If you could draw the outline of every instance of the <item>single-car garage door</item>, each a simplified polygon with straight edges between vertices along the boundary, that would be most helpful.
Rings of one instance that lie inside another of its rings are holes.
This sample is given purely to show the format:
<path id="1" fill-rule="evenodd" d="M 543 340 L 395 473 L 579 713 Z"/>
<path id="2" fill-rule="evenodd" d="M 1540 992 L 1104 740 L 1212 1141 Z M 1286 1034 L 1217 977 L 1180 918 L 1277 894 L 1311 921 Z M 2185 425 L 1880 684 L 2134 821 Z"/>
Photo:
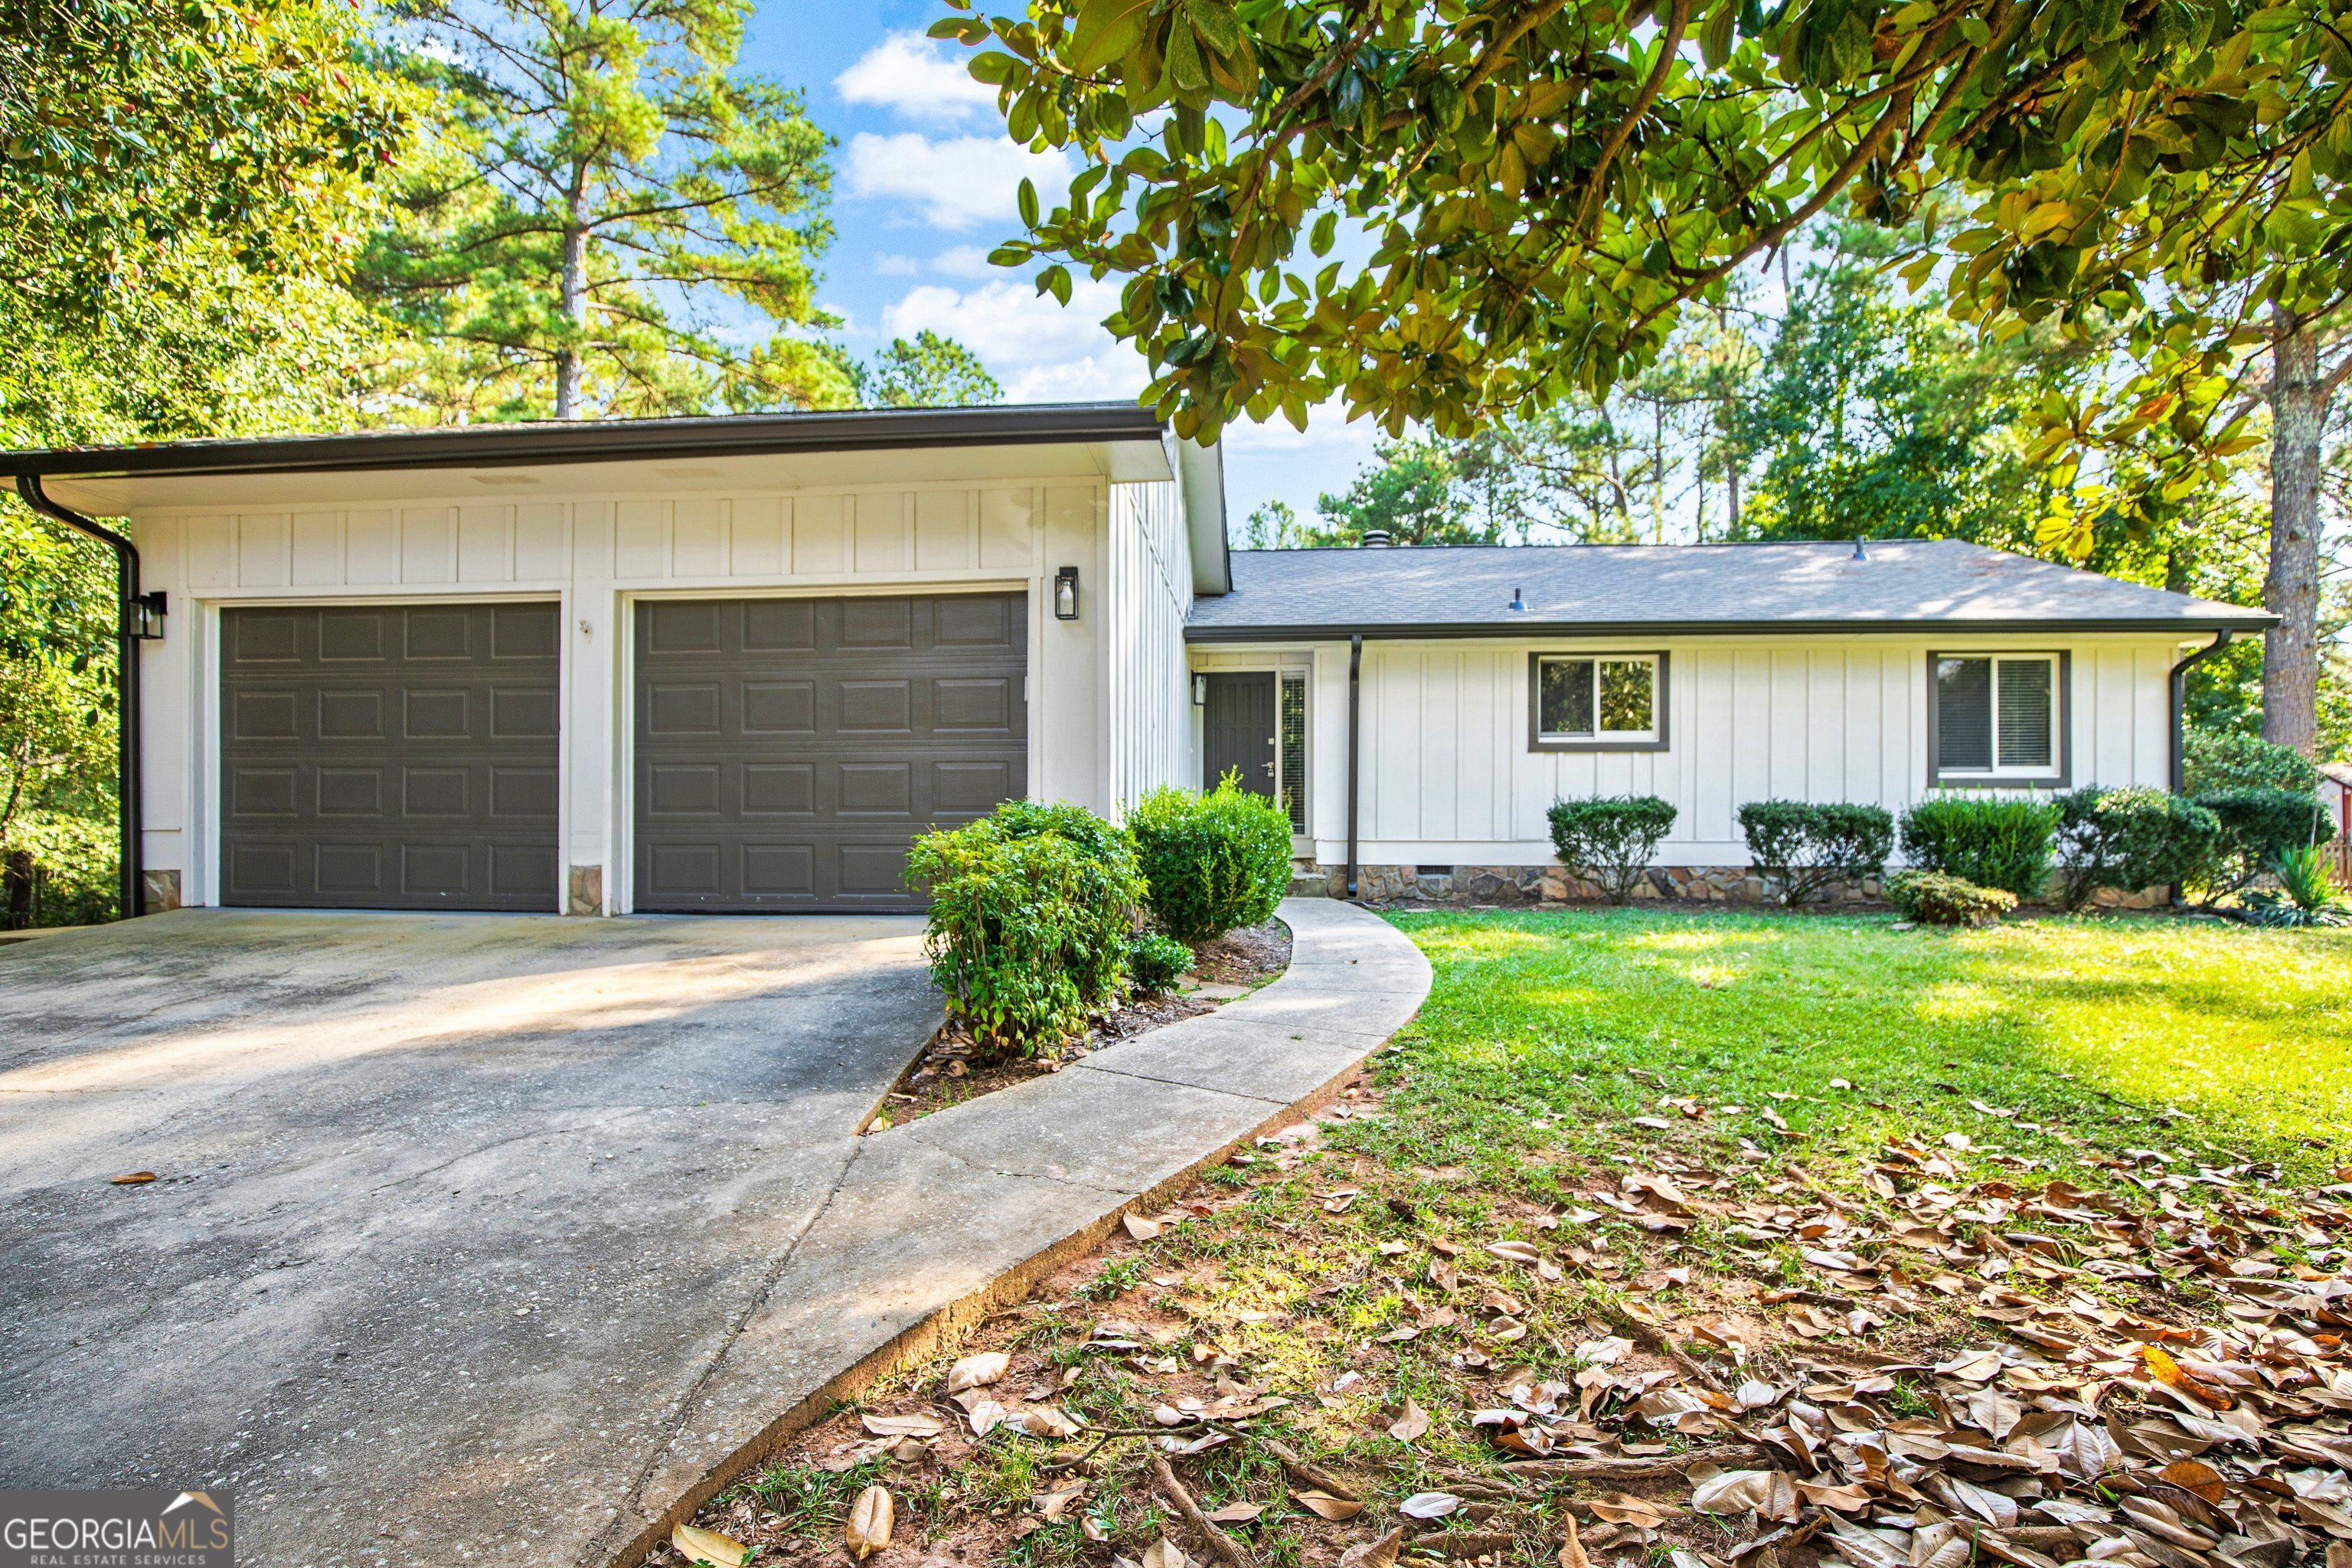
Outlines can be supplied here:
<path id="1" fill-rule="evenodd" d="M 644 911 L 920 909 L 922 900 L 905 885 L 905 857 L 913 837 L 931 826 L 968 822 L 1026 791 L 1025 598 L 1018 595 L 639 602 L 635 622 L 635 908 Z"/>
<path id="2" fill-rule="evenodd" d="M 557 910 L 559 614 L 552 603 L 234 609 L 223 613 L 223 901 L 230 905 L 357 909 L 551 911 Z"/>

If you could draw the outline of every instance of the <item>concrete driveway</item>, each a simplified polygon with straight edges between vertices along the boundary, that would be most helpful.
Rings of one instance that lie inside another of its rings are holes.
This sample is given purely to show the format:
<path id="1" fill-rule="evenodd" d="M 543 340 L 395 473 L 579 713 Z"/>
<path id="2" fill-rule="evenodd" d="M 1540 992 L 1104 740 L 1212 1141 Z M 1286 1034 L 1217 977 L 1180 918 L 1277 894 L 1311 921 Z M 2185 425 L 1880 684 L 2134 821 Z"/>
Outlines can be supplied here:
<path id="1" fill-rule="evenodd" d="M 611 1531 L 731 1340 L 763 1305 L 786 1258 L 853 1159 L 851 1132 L 939 1020 L 913 918 L 635 920 L 187 911 L 0 947 L 0 1485 L 227 1487 L 237 1500 L 243 1562 L 280 1565 L 541 1559 Z M 109 1184 L 135 1170 L 156 1173 L 149 1185 Z"/>

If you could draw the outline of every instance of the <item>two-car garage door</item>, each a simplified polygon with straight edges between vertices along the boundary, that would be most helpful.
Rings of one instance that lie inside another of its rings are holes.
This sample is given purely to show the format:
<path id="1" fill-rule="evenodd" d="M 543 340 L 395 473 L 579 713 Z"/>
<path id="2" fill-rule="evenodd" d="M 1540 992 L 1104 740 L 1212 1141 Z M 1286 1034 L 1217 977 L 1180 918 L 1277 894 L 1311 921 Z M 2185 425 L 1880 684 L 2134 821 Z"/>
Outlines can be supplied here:
<path id="1" fill-rule="evenodd" d="M 641 602 L 635 623 L 635 908 L 650 912 L 919 909 L 903 877 L 907 847 L 926 826 L 968 821 L 1026 790 L 1025 599 L 1018 595 Z M 223 613 L 223 902 L 236 906 L 550 911 L 559 907 L 560 612 L 551 602 L 232 609 Z"/>

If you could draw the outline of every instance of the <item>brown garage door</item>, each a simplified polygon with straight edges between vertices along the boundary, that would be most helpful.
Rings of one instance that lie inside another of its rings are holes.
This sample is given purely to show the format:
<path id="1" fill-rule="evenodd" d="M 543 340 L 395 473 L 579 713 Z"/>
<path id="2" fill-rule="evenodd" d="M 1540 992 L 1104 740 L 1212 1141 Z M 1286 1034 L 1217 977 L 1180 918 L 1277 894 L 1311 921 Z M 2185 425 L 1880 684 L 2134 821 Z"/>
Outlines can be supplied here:
<path id="1" fill-rule="evenodd" d="M 635 617 L 635 909 L 646 911 L 920 909 L 903 879 L 910 840 L 928 826 L 968 822 L 1026 790 L 1024 596 L 998 595 L 641 602 Z"/>
<path id="2" fill-rule="evenodd" d="M 240 906 L 541 911 L 557 910 L 559 615 L 552 603 L 226 610 L 223 616 L 224 903 Z"/>

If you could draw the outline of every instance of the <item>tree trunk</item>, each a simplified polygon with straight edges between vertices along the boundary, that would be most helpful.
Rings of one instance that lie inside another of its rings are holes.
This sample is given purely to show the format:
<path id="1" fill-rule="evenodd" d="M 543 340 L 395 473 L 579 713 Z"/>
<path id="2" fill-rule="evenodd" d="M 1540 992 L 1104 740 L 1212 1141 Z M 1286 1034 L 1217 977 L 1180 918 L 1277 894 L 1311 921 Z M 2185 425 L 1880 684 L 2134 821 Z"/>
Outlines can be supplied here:
<path id="1" fill-rule="evenodd" d="M 559 348 L 556 365 L 556 416 L 561 419 L 578 418 L 583 366 L 581 340 L 586 326 L 586 230 L 584 210 L 584 169 L 577 171 L 570 193 L 568 220 L 564 233 L 560 307 L 573 336 Z"/>
<path id="2" fill-rule="evenodd" d="M 2273 371 L 2269 389 L 2273 427 L 2270 461 L 2271 525 L 2263 605 L 2282 619 L 2265 634 L 2263 737 L 2315 756 L 2318 642 L 2321 442 L 2330 389 L 2320 371 L 2317 333 L 2312 325 L 2281 310 L 2273 338 Z"/>

